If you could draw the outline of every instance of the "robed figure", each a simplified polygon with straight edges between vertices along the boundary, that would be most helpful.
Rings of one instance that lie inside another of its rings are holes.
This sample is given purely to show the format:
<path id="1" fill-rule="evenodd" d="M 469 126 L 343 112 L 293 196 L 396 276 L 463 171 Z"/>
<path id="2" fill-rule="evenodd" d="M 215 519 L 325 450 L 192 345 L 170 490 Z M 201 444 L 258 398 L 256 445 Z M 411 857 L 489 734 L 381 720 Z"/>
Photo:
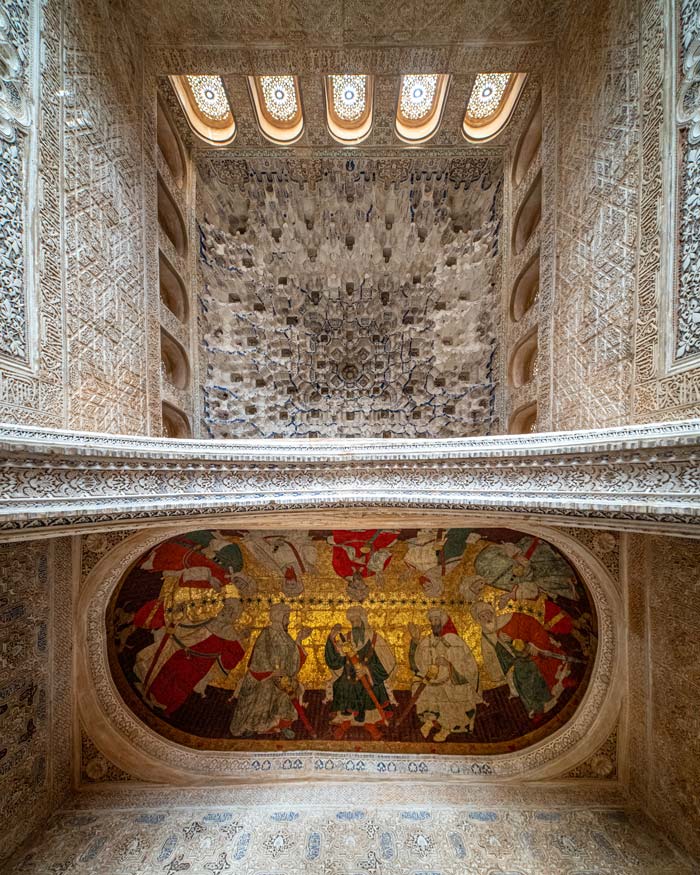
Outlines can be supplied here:
<path id="1" fill-rule="evenodd" d="M 410 624 L 411 641 L 409 649 L 409 661 L 416 678 L 412 688 L 417 713 L 421 722 L 421 733 L 426 739 L 434 727 L 438 730 L 432 740 L 439 742 L 444 741 L 452 733 L 473 731 L 477 703 L 482 701 L 479 691 L 479 675 L 478 666 L 470 648 L 460 636 L 449 615 L 440 609 L 432 609 L 427 613 L 431 629 L 429 636 L 421 637 L 417 626 Z"/>
<path id="2" fill-rule="evenodd" d="M 142 696 L 153 708 L 163 709 L 165 716 L 170 716 L 185 703 L 193 692 L 203 695 L 209 682 L 226 677 L 244 657 L 248 630 L 238 630 L 235 625 L 243 610 L 238 592 L 232 583 L 217 591 L 212 587 L 209 569 L 205 567 L 190 568 L 181 576 L 179 585 L 173 583 L 167 598 L 151 605 L 147 614 L 135 617 L 133 625 L 153 631 L 153 642 L 137 654 L 134 669 Z M 193 592 L 201 595 L 198 601 L 188 601 L 188 612 L 180 607 L 179 595 L 184 592 L 191 600 Z"/>
<path id="3" fill-rule="evenodd" d="M 472 608 L 472 616 L 482 627 L 482 651 L 485 669 L 494 681 L 502 679 L 508 683 L 512 697 L 519 697 L 531 718 L 549 711 L 556 705 L 565 688 L 574 685 L 575 681 L 570 676 L 572 659 L 549 633 L 543 624 L 534 616 L 518 612 L 508 613 L 497 616 L 492 606 L 486 603 L 476 603 Z"/>
<path id="4" fill-rule="evenodd" d="M 280 735 L 290 740 L 296 736 L 292 726 L 298 718 L 304 690 L 297 676 L 306 659 L 306 655 L 301 643 L 312 631 L 303 627 L 295 641 L 288 632 L 290 609 L 288 605 L 280 603 L 272 606 L 270 610 L 270 624 L 260 632 L 253 647 L 246 672 L 237 690 L 237 703 L 230 726 L 230 734 L 235 737 L 248 737 L 258 734 Z"/>
<path id="5" fill-rule="evenodd" d="M 363 726 L 373 739 L 382 738 L 377 724 L 388 722 L 386 710 L 391 704 L 391 690 L 390 679 L 396 667 L 396 660 L 391 649 L 383 637 L 370 626 L 365 609 L 355 606 L 348 609 L 346 616 L 351 625 L 351 632 L 344 634 L 339 623 L 332 629 L 327 639 L 325 649 L 325 661 L 333 673 L 331 711 L 336 713 L 332 722 L 337 725 L 333 737 L 340 741 L 352 726 Z"/>

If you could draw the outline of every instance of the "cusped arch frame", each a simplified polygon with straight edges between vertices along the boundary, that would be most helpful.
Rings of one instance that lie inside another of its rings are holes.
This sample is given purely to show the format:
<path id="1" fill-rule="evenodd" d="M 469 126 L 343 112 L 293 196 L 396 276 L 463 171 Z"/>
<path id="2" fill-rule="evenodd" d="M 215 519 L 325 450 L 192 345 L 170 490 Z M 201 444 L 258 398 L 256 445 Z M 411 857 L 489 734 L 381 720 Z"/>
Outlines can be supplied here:
<path id="1" fill-rule="evenodd" d="M 78 705 L 81 722 L 100 751 L 116 765 L 139 780 L 177 785 L 231 785 L 250 782 L 298 779 L 335 779 L 359 772 L 360 779 L 396 779 L 512 782 L 527 779 L 557 779 L 594 753 L 608 737 L 618 718 L 624 686 L 623 671 L 623 609 L 616 585 L 599 559 L 576 539 L 558 529 L 512 520 L 513 528 L 549 541 L 574 563 L 595 604 L 598 617 L 598 646 L 588 687 L 574 715 L 564 726 L 534 745 L 512 753 L 482 756 L 434 754 L 430 755 L 374 753 L 319 753 L 314 751 L 251 753 L 194 750 L 166 739 L 142 723 L 122 700 L 110 671 L 105 616 L 111 596 L 128 569 L 138 558 L 161 541 L 192 529 L 189 525 L 168 526 L 139 532 L 125 539 L 98 562 L 84 582 L 78 605 L 76 688 L 81 690 Z M 504 526 L 503 515 L 425 512 L 424 525 L 474 524 Z M 367 515 L 351 510 L 323 512 L 309 517 L 306 528 L 335 526 L 367 528 Z M 263 529 L 270 525 L 262 514 L 221 518 L 216 525 Z M 305 526 L 304 520 L 295 520 L 295 527 Z M 400 518 L 393 524 L 404 525 Z"/>

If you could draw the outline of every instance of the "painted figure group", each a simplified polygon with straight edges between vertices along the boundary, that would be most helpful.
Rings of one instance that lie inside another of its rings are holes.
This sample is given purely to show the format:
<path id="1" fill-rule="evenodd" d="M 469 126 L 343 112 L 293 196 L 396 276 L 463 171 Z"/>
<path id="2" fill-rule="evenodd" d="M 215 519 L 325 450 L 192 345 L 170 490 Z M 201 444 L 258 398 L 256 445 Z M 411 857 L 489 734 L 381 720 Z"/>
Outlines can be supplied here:
<path id="1" fill-rule="evenodd" d="M 398 656 L 359 603 L 346 609 L 347 628 L 338 623 L 328 631 L 322 655 L 328 671 L 324 692 L 328 725 L 319 731 L 341 741 L 352 727 L 362 727 L 369 738 L 379 740 L 391 722 L 397 727 L 412 713 L 418 720 L 422 737 L 437 742 L 472 732 L 486 680 L 488 688 L 507 685 L 510 697 L 521 701 L 530 719 L 537 719 L 552 710 L 571 681 L 572 665 L 585 661 L 569 654 L 556 636 L 576 635 L 585 653 L 586 639 L 556 598 L 579 598 L 569 564 L 535 538 L 521 544 L 490 544 L 479 551 L 474 564 L 477 573 L 460 581 L 461 600 L 481 630 L 480 665 L 447 611 L 438 606 L 428 610 L 424 627 L 409 622 L 407 661 L 413 677 L 408 703 L 399 707 L 394 688 Z M 141 568 L 162 573 L 160 596 L 143 604 L 134 614 L 129 628 L 150 630 L 153 640 L 136 654 L 133 670 L 140 695 L 155 712 L 170 717 L 195 694 L 206 699 L 208 686 L 221 686 L 247 655 L 247 666 L 231 697 L 234 707 L 229 732 L 233 738 L 316 736 L 318 731 L 309 718 L 300 673 L 308 656 L 304 646 L 313 629 L 303 626 L 293 639 L 289 632 L 291 606 L 283 601 L 270 605 L 268 622 L 251 642 L 252 629 L 240 627 L 244 593 L 250 593 L 252 584 L 242 572 L 241 552 L 237 545 L 210 532 L 188 535 L 196 544 L 167 542 L 148 555 Z M 333 564 L 348 580 L 365 581 L 365 576 L 382 568 L 391 557 L 383 554 L 394 536 L 386 533 L 364 552 L 354 543 L 367 533 L 334 533 Z M 299 568 L 314 560 L 308 545 L 292 545 L 280 537 L 261 542 L 277 564 L 282 578 L 293 591 L 298 591 Z M 445 573 L 445 555 L 437 565 L 430 535 L 410 545 L 403 558 L 409 568 L 419 569 L 426 586 Z M 503 592 L 497 605 L 482 598 L 486 585 Z M 459 536 L 456 552 L 463 550 L 469 536 Z M 381 554 L 371 570 L 372 557 Z"/>

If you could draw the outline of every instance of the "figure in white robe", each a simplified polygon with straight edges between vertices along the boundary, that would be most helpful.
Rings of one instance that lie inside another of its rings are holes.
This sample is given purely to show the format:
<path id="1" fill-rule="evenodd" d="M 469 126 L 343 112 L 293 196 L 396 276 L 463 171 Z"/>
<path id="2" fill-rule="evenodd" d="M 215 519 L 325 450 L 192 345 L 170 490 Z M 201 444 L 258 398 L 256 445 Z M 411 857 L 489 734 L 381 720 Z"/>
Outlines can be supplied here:
<path id="1" fill-rule="evenodd" d="M 416 710 L 422 724 L 421 733 L 427 739 L 433 728 L 438 728 L 433 740 L 438 742 L 445 741 L 451 733 L 473 732 L 477 704 L 483 700 L 479 692 L 479 675 L 477 663 L 471 650 L 459 634 L 448 614 L 436 608 L 427 612 L 432 632 L 424 637 L 420 637 L 420 630 L 412 623 L 409 628 L 412 638 L 409 653 L 409 661 L 416 676 L 412 689 L 414 696 L 419 693 L 416 703 Z"/>
<path id="2" fill-rule="evenodd" d="M 405 564 L 416 571 L 419 575 L 419 581 L 426 595 L 432 598 L 438 598 L 442 595 L 444 588 L 444 577 L 447 572 L 447 563 L 442 552 L 445 541 L 445 534 L 440 530 L 420 530 L 416 536 L 408 541 L 408 548 L 404 558 Z M 452 559 L 451 563 L 456 560 Z"/>

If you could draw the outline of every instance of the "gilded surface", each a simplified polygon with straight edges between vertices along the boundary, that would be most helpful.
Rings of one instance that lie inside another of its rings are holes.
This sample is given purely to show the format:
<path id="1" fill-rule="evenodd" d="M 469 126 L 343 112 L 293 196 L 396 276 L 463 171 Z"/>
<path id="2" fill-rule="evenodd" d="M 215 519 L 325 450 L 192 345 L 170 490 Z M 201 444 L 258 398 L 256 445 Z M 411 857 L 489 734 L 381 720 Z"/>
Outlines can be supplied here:
<path id="1" fill-rule="evenodd" d="M 553 546 L 531 536 L 505 529 L 394 530 L 278 532 L 197 531 L 162 542 L 134 565 L 113 596 L 107 618 L 113 672 L 123 698 L 144 721 L 167 737 L 196 748 L 235 749 L 384 746 L 389 750 L 499 753 L 522 748 L 550 734 L 571 716 L 584 692 L 596 648 L 596 615 L 574 568 Z"/>

